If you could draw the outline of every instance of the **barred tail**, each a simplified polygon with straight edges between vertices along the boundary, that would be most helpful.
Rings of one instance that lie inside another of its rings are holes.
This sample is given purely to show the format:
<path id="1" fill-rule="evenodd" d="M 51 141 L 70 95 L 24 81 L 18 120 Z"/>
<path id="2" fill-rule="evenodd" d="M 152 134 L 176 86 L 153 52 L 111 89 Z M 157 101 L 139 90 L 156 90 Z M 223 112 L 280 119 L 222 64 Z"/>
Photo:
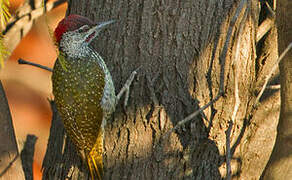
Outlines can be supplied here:
<path id="1" fill-rule="evenodd" d="M 92 180 L 102 180 L 103 178 L 103 136 L 100 134 L 103 132 L 101 132 L 98 137 L 94 146 L 87 156 L 87 162 L 91 177 Z"/>

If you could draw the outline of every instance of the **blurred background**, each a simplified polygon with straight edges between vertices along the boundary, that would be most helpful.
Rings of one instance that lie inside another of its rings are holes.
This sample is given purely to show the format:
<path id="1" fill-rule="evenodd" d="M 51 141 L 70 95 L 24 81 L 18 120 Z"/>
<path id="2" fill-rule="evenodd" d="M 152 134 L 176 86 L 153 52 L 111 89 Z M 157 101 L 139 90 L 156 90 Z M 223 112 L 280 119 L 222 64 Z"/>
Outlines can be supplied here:
<path id="1" fill-rule="evenodd" d="M 65 4 L 58 7 L 37 19 L 31 30 L 22 40 L 11 54 L 10 58 L 6 62 L 4 67 L 0 72 L 0 79 L 1 79 L 7 96 L 12 116 L 14 126 L 19 148 L 21 150 L 26 138 L 27 134 L 33 134 L 38 137 L 35 150 L 33 169 L 35 180 L 41 180 L 41 168 L 44 155 L 46 150 L 52 114 L 50 108 L 48 100 L 53 98 L 51 80 L 51 73 L 47 71 L 34 67 L 26 65 L 20 65 L 16 62 L 19 58 L 47 66 L 52 68 L 56 58 L 56 50 L 49 34 L 48 27 L 53 30 L 54 30 L 58 23 L 65 15 L 67 4 Z M 12 15 L 16 12 L 16 9 L 22 5 L 25 0 L 10 0 L 10 11 Z"/>

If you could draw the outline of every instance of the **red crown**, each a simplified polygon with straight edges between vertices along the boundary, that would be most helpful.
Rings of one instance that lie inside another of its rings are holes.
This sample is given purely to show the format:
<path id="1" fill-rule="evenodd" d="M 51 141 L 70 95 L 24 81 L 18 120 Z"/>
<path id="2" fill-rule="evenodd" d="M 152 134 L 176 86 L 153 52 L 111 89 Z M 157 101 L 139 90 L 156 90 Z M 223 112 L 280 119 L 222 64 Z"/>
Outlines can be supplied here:
<path id="1" fill-rule="evenodd" d="M 73 14 L 71 14 L 60 21 L 54 32 L 55 38 L 56 38 L 56 42 L 59 44 L 62 37 L 63 33 L 70 31 L 73 31 L 79 28 L 84 25 L 86 25 L 93 26 L 94 24 L 91 20 L 85 17 L 79 15 Z"/>

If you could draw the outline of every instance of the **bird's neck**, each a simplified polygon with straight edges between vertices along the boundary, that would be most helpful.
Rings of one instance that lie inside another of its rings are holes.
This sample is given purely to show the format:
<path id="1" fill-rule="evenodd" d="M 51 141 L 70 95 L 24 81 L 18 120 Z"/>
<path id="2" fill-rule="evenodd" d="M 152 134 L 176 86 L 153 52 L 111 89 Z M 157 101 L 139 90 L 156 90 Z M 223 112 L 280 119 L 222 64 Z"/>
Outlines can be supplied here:
<path id="1" fill-rule="evenodd" d="M 64 44 L 60 43 L 60 50 L 63 56 L 67 57 L 63 59 L 65 59 L 72 61 L 76 61 L 80 60 L 84 61 L 93 60 L 97 62 L 98 62 L 99 67 L 103 70 L 105 74 L 111 78 L 110 75 L 109 71 L 102 57 L 93 49 L 89 46 L 76 47 L 75 48 L 73 43 L 72 42 L 70 47 L 70 43 L 68 43 Z"/>
<path id="2" fill-rule="evenodd" d="M 88 46 L 75 46 L 73 42 L 70 46 L 70 43 L 67 44 L 60 44 L 60 51 L 67 57 L 71 59 L 80 59 L 87 58 L 91 54 L 93 50 Z"/>

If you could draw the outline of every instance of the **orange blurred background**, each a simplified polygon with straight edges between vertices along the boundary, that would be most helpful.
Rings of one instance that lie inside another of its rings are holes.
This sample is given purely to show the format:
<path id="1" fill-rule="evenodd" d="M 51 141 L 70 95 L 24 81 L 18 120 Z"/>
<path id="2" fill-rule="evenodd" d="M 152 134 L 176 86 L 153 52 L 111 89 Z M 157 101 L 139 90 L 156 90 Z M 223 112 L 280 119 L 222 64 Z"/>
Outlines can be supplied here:
<path id="1" fill-rule="evenodd" d="M 21 150 L 26 138 L 27 134 L 35 134 L 38 138 L 36 145 L 34 159 L 34 180 L 41 180 L 41 168 L 44 155 L 46 151 L 51 119 L 52 116 L 48 100 L 53 97 L 52 93 L 51 76 L 50 72 L 34 67 L 26 65 L 19 65 L 16 61 L 20 58 L 47 66 L 52 68 L 56 57 L 56 51 L 49 34 L 46 22 L 48 22 L 50 29 L 54 29 L 59 21 L 64 17 L 67 6 L 68 5 L 64 4 L 47 13 L 45 18 L 44 16 L 37 19 L 30 32 L 25 36 L 17 47 L 12 53 L 8 61 L 6 61 L 5 66 L 0 72 L 0 79 L 1 79 L 7 96 L 12 116 L 14 126 L 19 148 Z M 10 0 L 10 10 L 12 14 L 16 9 L 23 4 L 24 0 Z"/>

